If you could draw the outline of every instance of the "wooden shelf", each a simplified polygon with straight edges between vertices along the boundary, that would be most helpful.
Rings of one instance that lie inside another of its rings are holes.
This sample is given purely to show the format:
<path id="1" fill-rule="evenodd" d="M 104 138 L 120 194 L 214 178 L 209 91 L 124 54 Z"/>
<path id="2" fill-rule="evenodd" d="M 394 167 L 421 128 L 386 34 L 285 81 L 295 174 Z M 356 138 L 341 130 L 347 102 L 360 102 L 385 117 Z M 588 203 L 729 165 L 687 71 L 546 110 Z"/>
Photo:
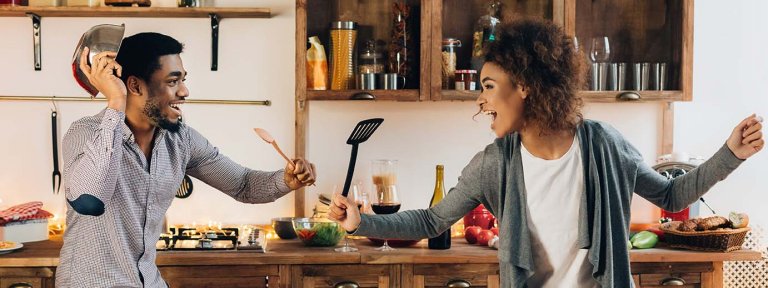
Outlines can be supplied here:
<path id="1" fill-rule="evenodd" d="M 341 91 L 327 90 L 313 90 L 307 91 L 307 99 L 312 101 L 321 100 L 353 100 L 352 97 L 357 94 L 361 93 L 365 93 L 375 96 L 373 100 L 396 101 L 419 101 L 419 89 L 406 89 L 404 90 L 345 90 Z M 359 100 L 365 100 L 364 98 Z"/>
<path id="2" fill-rule="evenodd" d="M 42 7 L 13 6 L 9 7 L 0 7 L 0 17 L 26 17 L 28 12 L 43 17 L 132 17 L 155 18 L 208 18 L 210 14 L 215 14 L 222 18 L 271 18 L 271 8 L 231 8 L 211 7 L 197 8 L 175 7 L 164 7 L 160 8 L 146 7 Z"/>
<path id="3" fill-rule="evenodd" d="M 582 96 L 585 102 L 594 103 L 634 102 L 664 102 L 683 101 L 683 91 L 580 91 L 578 95 Z M 443 90 L 441 100 L 475 101 L 479 95 L 480 91 L 469 91 Z M 634 92 L 640 95 L 642 99 L 636 100 L 621 100 L 617 98 L 618 95 L 625 92 Z"/>

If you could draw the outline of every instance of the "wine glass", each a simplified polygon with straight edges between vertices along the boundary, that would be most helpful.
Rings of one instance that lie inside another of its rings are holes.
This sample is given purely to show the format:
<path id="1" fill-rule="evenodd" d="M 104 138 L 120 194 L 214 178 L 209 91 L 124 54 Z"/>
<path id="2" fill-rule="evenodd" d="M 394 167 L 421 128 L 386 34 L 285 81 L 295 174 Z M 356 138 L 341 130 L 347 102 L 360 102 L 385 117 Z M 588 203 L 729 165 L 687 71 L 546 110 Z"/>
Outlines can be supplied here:
<path id="1" fill-rule="evenodd" d="M 396 181 L 396 170 L 397 160 L 372 160 L 372 178 L 375 189 L 374 197 L 371 202 L 371 207 L 374 213 L 379 214 L 392 214 L 397 212 L 400 208 L 401 204 L 397 190 Z M 380 251 L 391 251 L 396 250 L 388 245 L 387 239 L 384 239 L 384 243 L 381 247 L 374 249 Z"/>
<path id="2" fill-rule="evenodd" d="M 607 62 L 610 58 L 610 53 L 611 53 L 609 40 L 608 37 L 603 36 L 601 37 L 596 37 L 592 38 L 592 46 L 590 54 L 590 58 L 593 63 L 600 63 Z"/>
<path id="3" fill-rule="evenodd" d="M 357 208 L 361 214 L 368 201 L 368 196 L 362 188 L 362 183 L 359 182 L 352 185 L 349 192 L 347 197 L 350 201 L 355 204 Z M 344 246 L 334 249 L 334 251 L 339 252 L 355 252 L 359 250 L 354 247 L 349 246 L 348 240 L 350 236 L 345 233 L 344 242 Z M 338 190 L 338 185 L 334 185 L 334 194 L 341 194 L 341 190 Z"/>

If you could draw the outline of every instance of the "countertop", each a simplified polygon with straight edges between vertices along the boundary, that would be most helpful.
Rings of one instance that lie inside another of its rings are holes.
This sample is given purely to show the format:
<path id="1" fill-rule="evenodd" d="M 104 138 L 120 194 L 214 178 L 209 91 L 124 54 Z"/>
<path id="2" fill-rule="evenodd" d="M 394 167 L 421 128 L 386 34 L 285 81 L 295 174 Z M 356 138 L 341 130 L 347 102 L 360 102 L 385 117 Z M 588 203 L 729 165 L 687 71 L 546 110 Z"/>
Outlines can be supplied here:
<path id="1" fill-rule="evenodd" d="M 491 248 L 467 244 L 463 238 L 454 238 L 450 250 L 431 250 L 427 248 L 427 241 L 422 241 L 413 246 L 390 252 L 375 251 L 376 246 L 366 239 L 350 240 L 350 245 L 360 248 L 358 252 L 339 253 L 333 251 L 333 247 L 305 247 L 299 240 L 269 240 L 266 253 L 243 251 L 158 251 L 157 266 L 200 265 L 241 265 L 268 264 L 275 265 L 298 264 L 412 264 L 435 263 L 498 263 L 497 251 Z M 753 261 L 763 259 L 760 251 L 742 250 L 727 253 L 690 251 L 664 248 L 653 248 L 653 249 L 631 250 L 630 259 L 632 263 L 651 262 L 711 262 L 734 261 Z M 51 267 L 59 265 L 59 251 L 62 245 L 60 237 L 45 241 L 23 243 L 24 247 L 8 254 L 0 255 L 0 267 Z"/>

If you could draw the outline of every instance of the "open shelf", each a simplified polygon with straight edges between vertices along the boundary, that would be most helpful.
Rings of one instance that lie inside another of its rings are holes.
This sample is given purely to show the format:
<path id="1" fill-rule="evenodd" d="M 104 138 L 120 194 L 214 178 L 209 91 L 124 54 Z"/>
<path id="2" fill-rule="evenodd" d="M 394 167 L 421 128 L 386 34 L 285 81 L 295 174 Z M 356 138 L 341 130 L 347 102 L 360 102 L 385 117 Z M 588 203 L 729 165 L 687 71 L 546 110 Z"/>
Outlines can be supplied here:
<path id="1" fill-rule="evenodd" d="M 592 103 L 634 102 L 662 102 L 683 101 L 683 91 L 653 91 L 647 90 L 645 91 L 580 91 L 579 95 L 583 98 L 585 102 Z M 481 92 L 479 91 L 442 90 L 442 100 L 475 101 Z M 617 98 L 618 95 L 625 92 L 633 92 L 639 94 L 641 98 L 637 100 L 622 100 Z"/>
<path id="2" fill-rule="evenodd" d="M 211 7 L 198 8 L 176 7 L 160 7 L 156 8 L 150 7 L 39 7 L 17 6 L 11 6 L 9 7 L 0 7 L 0 17 L 26 17 L 28 13 L 35 14 L 41 17 L 135 17 L 158 18 L 208 18 L 210 14 L 215 14 L 222 18 L 271 18 L 271 9 L 267 8 L 233 8 Z"/>
<path id="3" fill-rule="evenodd" d="M 419 89 L 406 89 L 402 90 L 342 90 L 338 91 L 334 90 L 311 90 L 307 91 L 307 100 L 356 100 L 351 98 L 358 93 L 366 93 L 374 96 L 376 98 L 371 100 L 400 101 L 419 101 Z M 363 101 L 368 99 L 359 99 Z"/>

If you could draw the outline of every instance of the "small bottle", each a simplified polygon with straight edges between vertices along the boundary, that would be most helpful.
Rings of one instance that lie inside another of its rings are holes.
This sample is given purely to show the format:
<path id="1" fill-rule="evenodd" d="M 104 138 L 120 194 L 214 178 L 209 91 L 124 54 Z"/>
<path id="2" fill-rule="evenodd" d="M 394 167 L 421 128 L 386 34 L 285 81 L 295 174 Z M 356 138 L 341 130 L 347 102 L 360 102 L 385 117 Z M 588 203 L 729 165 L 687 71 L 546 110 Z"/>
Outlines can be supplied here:
<path id="1" fill-rule="evenodd" d="M 432 198 L 430 202 L 430 208 L 436 205 L 444 198 L 445 192 L 443 181 L 444 168 L 443 165 L 436 165 L 436 182 L 435 187 Z M 449 228 L 439 235 L 433 238 L 429 238 L 428 243 L 429 249 L 449 249 L 451 245 L 451 229 Z"/>

